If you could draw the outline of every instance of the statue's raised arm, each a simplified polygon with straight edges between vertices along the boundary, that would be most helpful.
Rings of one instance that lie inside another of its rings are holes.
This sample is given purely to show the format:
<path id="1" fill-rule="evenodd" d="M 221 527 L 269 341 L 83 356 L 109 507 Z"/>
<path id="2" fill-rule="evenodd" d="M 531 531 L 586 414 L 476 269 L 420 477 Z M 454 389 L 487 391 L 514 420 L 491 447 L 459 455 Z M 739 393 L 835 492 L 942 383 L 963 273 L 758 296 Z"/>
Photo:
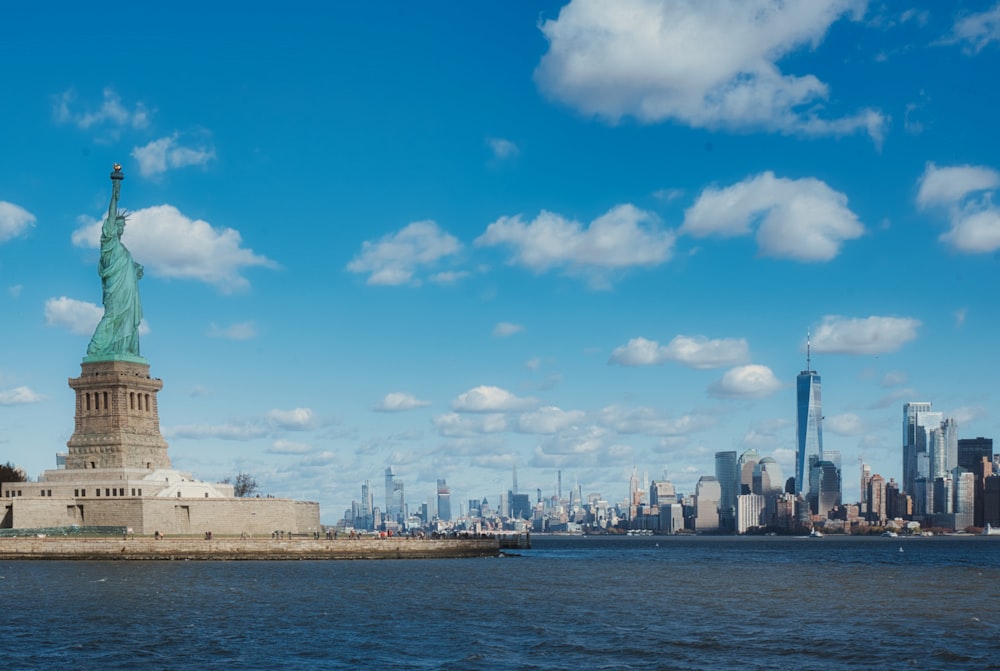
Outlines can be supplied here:
<path id="1" fill-rule="evenodd" d="M 100 259 L 98 269 L 102 282 L 104 313 L 89 344 L 86 360 L 109 360 L 118 359 L 144 361 L 139 353 L 138 331 L 142 316 L 138 287 L 138 281 L 142 274 L 141 265 L 134 262 L 129 251 L 120 241 L 126 222 L 126 216 L 118 211 L 121 182 L 124 178 L 119 164 L 115 164 L 111 174 L 112 194 L 107 217 L 102 228 Z"/>

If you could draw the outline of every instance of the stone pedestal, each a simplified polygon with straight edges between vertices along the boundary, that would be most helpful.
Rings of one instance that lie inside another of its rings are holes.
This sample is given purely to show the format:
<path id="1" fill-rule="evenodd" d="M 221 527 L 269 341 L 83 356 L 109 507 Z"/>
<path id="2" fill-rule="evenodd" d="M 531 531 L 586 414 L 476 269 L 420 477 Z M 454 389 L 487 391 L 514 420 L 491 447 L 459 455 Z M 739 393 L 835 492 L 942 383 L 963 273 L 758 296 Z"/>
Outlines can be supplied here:
<path id="1" fill-rule="evenodd" d="M 163 385 L 162 380 L 149 377 L 149 364 L 131 361 L 112 360 L 82 363 L 81 377 L 69 379 L 69 385 L 76 393 L 75 430 L 68 444 L 66 470 L 89 469 L 169 469 L 171 465 L 167 452 L 168 445 L 160 432 L 156 395 Z"/>

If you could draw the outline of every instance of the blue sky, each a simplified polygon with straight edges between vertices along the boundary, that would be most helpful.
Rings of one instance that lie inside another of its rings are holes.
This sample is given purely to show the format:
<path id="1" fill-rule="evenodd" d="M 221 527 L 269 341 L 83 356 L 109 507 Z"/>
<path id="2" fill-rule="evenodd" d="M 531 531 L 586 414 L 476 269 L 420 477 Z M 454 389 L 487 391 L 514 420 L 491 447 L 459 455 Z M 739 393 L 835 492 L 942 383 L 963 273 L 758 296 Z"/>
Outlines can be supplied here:
<path id="1" fill-rule="evenodd" d="M 842 451 L 846 498 L 857 498 L 858 459 L 899 480 L 902 403 L 919 399 L 959 421 L 960 437 L 994 436 L 997 428 L 997 276 L 1000 245 L 1000 143 L 996 132 L 1000 62 L 1000 3 L 680 2 L 548 2 L 302 4 L 280 10 L 254 2 L 237 13 L 210 5 L 4 7 L 0 30 L 4 102 L 0 144 L 0 455 L 38 476 L 72 435 L 73 396 L 65 381 L 75 375 L 101 311 L 96 234 L 110 195 L 109 168 L 123 163 L 122 205 L 133 213 L 123 240 L 147 271 L 141 285 L 146 324 L 140 347 L 165 386 L 159 397 L 161 424 L 175 466 L 208 480 L 250 471 L 270 494 L 321 501 L 323 522 L 334 523 L 370 478 L 380 503 L 383 469 L 393 466 L 413 506 L 432 498 L 436 478 L 447 478 L 455 502 L 500 496 L 517 465 L 520 489 L 553 494 L 557 477 L 615 501 L 625 497 L 632 468 L 691 492 L 699 475 L 713 473 L 715 451 L 756 449 L 793 473 L 795 376 L 805 365 L 806 332 L 812 332 L 812 363 L 823 379 L 825 448 Z"/>

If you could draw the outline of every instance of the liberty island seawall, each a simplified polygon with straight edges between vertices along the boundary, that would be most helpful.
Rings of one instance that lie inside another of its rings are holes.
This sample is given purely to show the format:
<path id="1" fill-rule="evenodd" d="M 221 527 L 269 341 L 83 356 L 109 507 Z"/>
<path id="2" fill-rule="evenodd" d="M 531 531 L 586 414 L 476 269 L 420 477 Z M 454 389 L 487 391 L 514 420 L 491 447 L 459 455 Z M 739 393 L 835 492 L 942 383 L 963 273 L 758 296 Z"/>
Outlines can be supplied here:
<path id="1" fill-rule="evenodd" d="M 1000 669 L 1000 625 L 995 604 L 1000 593 L 1000 542 L 994 538 L 827 538 L 540 537 L 520 557 L 406 562 L 0 562 L 0 591 L 8 604 L 1 650 L 8 669 L 131 668 L 174 669 Z"/>

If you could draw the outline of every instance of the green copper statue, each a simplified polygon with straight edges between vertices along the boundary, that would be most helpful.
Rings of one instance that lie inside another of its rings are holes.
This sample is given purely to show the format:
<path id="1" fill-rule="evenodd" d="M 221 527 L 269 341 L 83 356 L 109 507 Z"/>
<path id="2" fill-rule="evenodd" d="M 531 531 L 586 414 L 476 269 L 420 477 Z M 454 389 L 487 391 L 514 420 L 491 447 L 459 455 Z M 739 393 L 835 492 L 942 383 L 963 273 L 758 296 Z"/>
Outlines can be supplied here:
<path id="1" fill-rule="evenodd" d="M 126 221 L 125 214 L 117 209 L 123 175 L 120 164 L 115 164 L 111 175 L 112 185 L 112 195 L 107 216 L 102 228 L 99 266 L 98 271 L 102 281 L 104 313 L 89 344 L 85 361 L 112 360 L 116 359 L 145 362 L 139 353 L 138 331 L 142 316 L 138 284 L 143 275 L 143 266 L 134 262 L 129 250 L 122 244 L 121 239 Z"/>

